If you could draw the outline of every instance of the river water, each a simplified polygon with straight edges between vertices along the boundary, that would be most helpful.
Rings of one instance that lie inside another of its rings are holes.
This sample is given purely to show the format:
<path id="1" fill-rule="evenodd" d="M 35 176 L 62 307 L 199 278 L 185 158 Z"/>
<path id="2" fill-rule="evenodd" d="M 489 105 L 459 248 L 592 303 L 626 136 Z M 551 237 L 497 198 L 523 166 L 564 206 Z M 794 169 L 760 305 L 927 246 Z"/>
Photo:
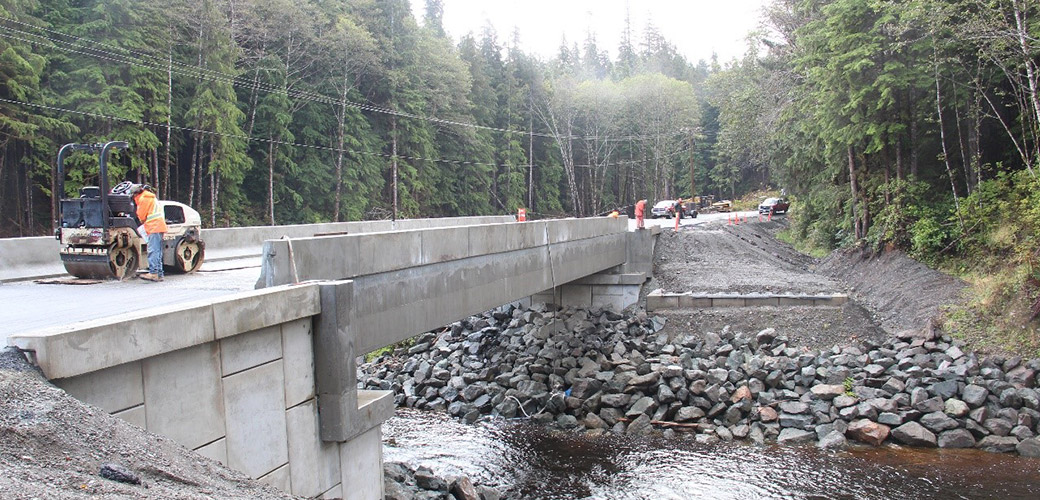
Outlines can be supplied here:
<path id="1" fill-rule="evenodd" d="M 762 498 L 827 499 L 1040 499 L 1040 460 L 968 450 L 930 450 L 895 447 L 857 448 L 837 453 L 817 451 L 814 447 L 757 446 L 743 443 L 698 444 L 689 436 L 634 439 L 623 436 L 588 437 L 551 431 L 537 424 L 522 421 L 490 420 L 468 426 L 439 414 L 398 409 L 397 415 L 384 424 L 384 460 L 429 467 L 441 476 L 466 475 L 476 482 L 512 492 L 509 498 L 540 499 L 757 499 Z"/>

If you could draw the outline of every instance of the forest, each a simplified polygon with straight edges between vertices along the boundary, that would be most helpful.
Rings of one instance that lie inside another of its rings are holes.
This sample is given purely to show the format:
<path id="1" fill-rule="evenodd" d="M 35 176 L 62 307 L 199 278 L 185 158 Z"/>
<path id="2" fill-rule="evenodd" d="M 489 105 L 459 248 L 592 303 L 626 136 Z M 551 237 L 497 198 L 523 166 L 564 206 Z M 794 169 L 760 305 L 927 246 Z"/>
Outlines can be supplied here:
<path id="1" fill-rule="evenodd" d="M 786 238 L 807 251 L 853 246 L 877 250 L 897 248 L 957 274 L 988 275 L 1000 263 L 1006 276 L 988 285 L 987 297 L 1014 296 L 1031 322 L 1040 314 L 1040 249 L 1035 241 L 1040 219 L 1040 88 L 1040 3 L 1028 0 L 773 0 L 764 10 L 760 29 L 748 34 L 746 54 L 730 61 L 690 61 L 652 25 L 625 28 L 618 47 L 602 47 L 591 29 L 584 40 L 563 41 L 550 59 L 524 52 L 524 33 L 497 33 L 489 27 L 454 40 L 442 27 L 442 0 L 424 0 L 418 20 L 408 0 L 105 0 L 0 0 L 0 236 L 45 235 L 53 230 L 55 154 L 64 142 L 129 141 L 130 149 L 114 158 L 109 181 L 133 180 L 157 187 L 160 197 L 189 203 L 203 213 L 207 227 L 514 213 L 523 206 L 535 217 L 595 216 L 646 199 L 710 194 L 733 199 L 764 189 L 784 189 L 796 200 Z M 96 160 L 82 154 L 69 161 L 65 197 L 98 180 Z"/>

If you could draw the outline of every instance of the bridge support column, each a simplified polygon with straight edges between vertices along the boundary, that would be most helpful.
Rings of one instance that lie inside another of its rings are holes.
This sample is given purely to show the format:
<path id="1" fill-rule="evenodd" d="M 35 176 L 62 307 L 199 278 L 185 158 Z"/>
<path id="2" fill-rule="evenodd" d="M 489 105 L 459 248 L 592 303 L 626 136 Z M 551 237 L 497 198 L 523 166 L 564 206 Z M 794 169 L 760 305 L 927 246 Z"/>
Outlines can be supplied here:
<path id="1" fill-rule="evenodd" d="M 319 418 L 319 430 L 322 441 L 340 443 L 342 491 L 346 499 L 379 499 L 383 497 L 383 478 L 381 424 L 394 413 L 393 394 L 389 391 L 361 391 L 357 390 L 355 336 L 351 324 L 355 314 L 354 283 L 351 279 L 319 283 L 321 313 L 314 318 L 314 366 Z"/>

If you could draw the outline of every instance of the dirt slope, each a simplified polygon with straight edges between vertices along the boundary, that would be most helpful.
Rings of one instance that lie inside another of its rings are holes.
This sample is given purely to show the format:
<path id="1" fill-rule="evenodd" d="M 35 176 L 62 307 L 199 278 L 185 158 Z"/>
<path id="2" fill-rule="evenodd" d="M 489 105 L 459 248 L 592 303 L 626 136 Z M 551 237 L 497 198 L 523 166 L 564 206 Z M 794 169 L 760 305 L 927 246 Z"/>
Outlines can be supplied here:
<path id="1" fill-rule="evenodd" d="M 874 254 L 853 250 L 835 252 L 820 262 L 817 271 L 832 277 L 846 284 L 852 298 L 876 313 L 882 327 L 892 332 L 926 327 L 939 313 L 942 305 L 960 302 L 965 283 L 958 279 L 929 268 L 898 251 L 892 251 Z"/>
<path id="2" fill-rule="evenodd" d="M 220 498 L 225 499 L 294 498 L 277 490 L 259 483 L 214 461 L 200 456 L 167 438 L 148 433 L 137 427 L 76 400 L 49 383 L 13 349 L 0 351 L 0 499 L 155 498 Z M 127 468 L 139 477 L 141 485 L 123 483 L 99 477 L 100 466 L 111 463 Z"/>

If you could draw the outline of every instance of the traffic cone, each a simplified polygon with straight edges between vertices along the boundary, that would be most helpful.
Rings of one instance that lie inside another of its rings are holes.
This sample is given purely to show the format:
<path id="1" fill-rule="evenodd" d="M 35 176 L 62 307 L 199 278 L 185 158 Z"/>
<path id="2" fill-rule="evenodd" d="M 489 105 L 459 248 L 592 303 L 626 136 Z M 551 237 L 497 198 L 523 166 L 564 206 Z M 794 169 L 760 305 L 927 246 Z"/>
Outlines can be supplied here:
<path id="1" fill-rule="evenodd" d="M 770 221 L 771 223 L 772 218 L 773 212 L 774 211 L 770 210 L 768 216 L 768 221 Z"/>
<path id="2" fill-rule="evenodd" d="M 727 218 L 727 225 L 733 225 L 732 215 L 728 215 Z"/>
<path id="3" fill-rule="evenodd" d="M 739 225 L 740 223 L 740 219 L 739 214 L 735 214 L 734 218 L 735 222 L 735 225 Z"/>

